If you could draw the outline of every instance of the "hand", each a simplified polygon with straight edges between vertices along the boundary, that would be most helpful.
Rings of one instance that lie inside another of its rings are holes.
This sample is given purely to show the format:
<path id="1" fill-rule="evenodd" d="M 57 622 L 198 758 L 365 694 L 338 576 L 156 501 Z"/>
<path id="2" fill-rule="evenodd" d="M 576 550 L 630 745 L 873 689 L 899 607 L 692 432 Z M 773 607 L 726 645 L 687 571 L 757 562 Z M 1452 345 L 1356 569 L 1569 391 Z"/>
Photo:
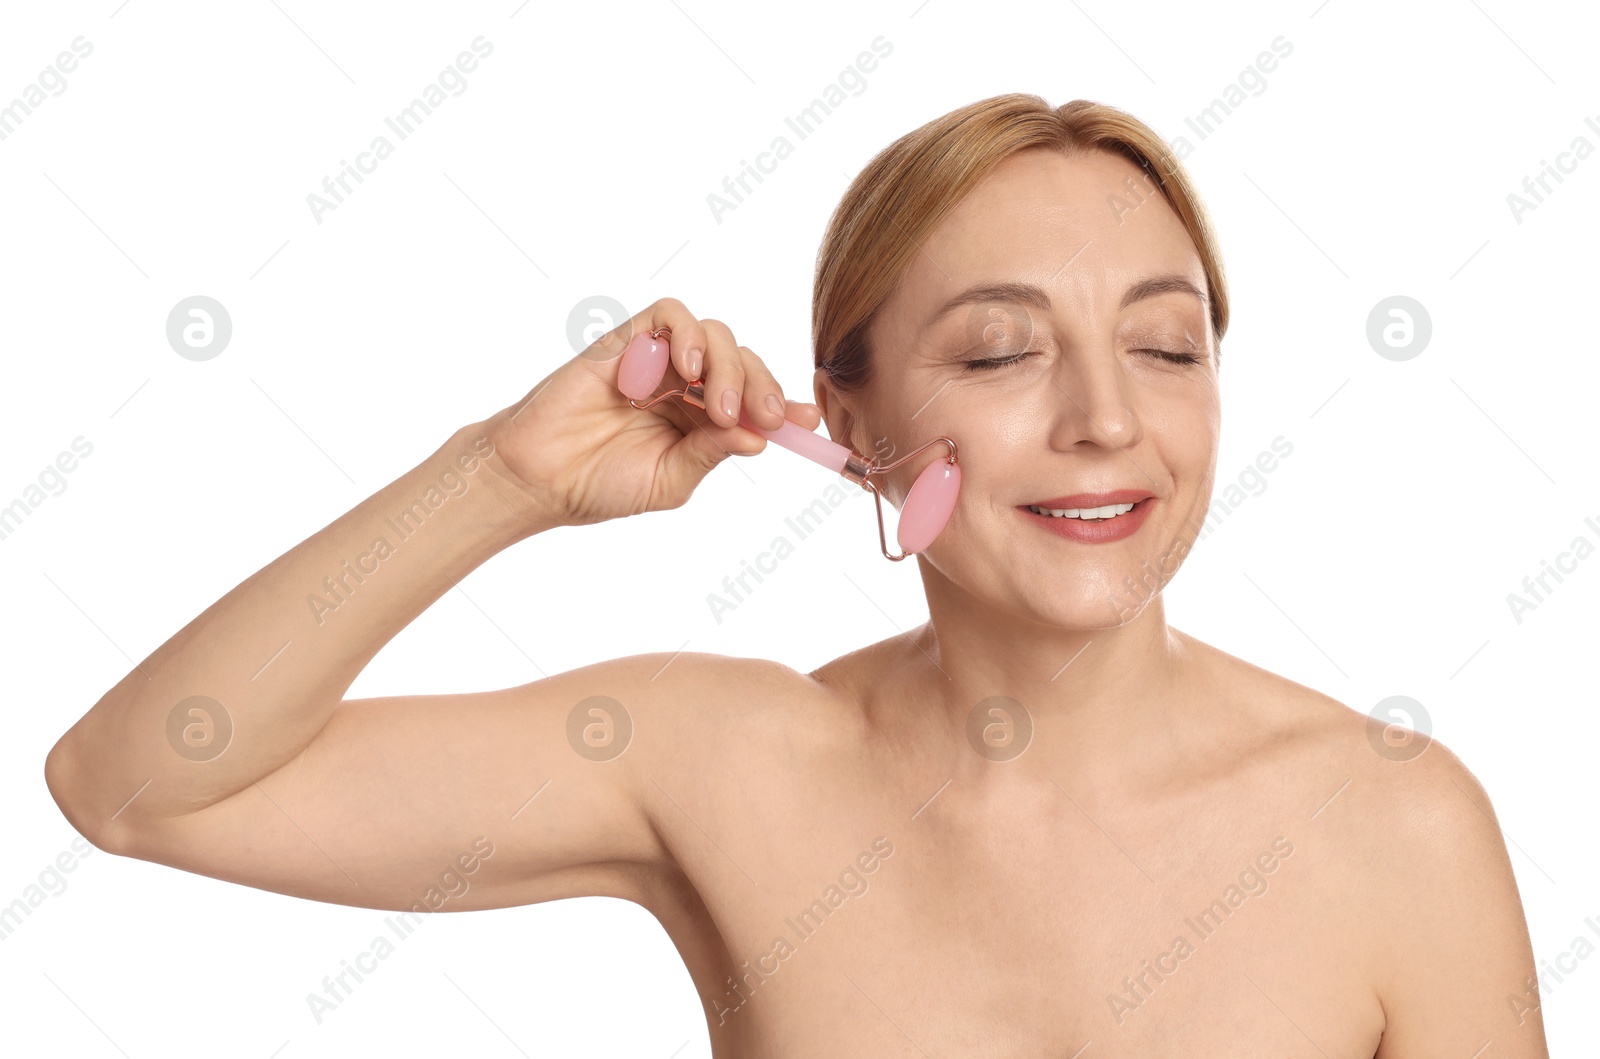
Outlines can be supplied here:
<path id="1" fill-rule="evenodd" d="M 490 461 L 532 518 L 550 525 L 582 525 L 682 505 L 710 470 L 731 454 L 754 455 L 766 448 L 766 438 L 737 424 L 740 407 L 760 427 L 776 430 L 786 418 L 812 431 L 820 424 L 821 412 L 814 404 L 786 401 L 774 376 L 749 348 L 737 345 L 730 329 L 718 319 L 697 320 L 681 302 L 667 297 L 611 331 L 545 378 L 522 400 L 492 416 L 484 425 L 497 455 Z M 674 389 L 703 378 L 707 407 L 703 411 L 673 396 L 645 410 L 634 408 L 616 387 L 621 355 L 632 337 L 664 326 L 671 328 L 669 366 L 661 388 Z M 767 405 L 769 395 L 783 411 L 782 415 Z"/>

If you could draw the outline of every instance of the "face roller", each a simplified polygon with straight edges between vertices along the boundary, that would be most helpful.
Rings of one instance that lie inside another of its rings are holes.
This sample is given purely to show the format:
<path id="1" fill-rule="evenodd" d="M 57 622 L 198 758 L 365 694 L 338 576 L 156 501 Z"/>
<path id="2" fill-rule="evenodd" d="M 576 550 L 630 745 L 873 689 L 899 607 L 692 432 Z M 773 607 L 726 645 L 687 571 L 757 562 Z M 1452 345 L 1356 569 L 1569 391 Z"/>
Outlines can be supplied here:
<path id="1" fill-rule="evenodd" d="M 885 557 L 895 562 L 927 548 L 943 529 L 954 508 L 961 482 L 954 440 L 940 436 L 891 463 L 881 464 L 787 420 L 776 431 L 757 426 L 741 407 L 737 424 L 839 474 L 873 493 L 877 507 L 880 546 Z M 698 408 L 705 409 L 704 379 L 692 381 L 685 388 L 668 391 L 642 403 L 640 399 L 650 397 L 665 375 L 669 359 L 668 326 L 635 335 L 621 355 L 617 386 L 635 408 L 646 409 L 669 397 L 678 396 Z M 887 552 L 881 494 L 872 477 L 896 468 L 930 447 L 941 443 L 949 449 L 947 456 L 926 466 L 908 492 L 897 526 L 897 541 L 902 551 L 898 556 Z"/>

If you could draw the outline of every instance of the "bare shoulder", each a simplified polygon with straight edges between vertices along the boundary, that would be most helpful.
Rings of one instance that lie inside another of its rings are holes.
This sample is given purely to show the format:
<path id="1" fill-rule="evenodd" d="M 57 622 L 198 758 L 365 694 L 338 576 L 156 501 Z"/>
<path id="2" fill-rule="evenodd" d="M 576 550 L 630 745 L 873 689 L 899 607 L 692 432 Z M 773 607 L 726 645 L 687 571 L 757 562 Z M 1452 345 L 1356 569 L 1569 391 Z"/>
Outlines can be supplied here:
<path id="1" fill-rule="evenodd" d="M 1475 837 L 1479 854 L 1485 842 L 1499 843 L 1498 825 L 1484 786 L 1461 758 L 1431 733 L 1425 716 L 1406 709 L 1404 700 L 1357 709 L 1315 689 L 1269 671 L 1182 634 L 1176 634 L 1216 674 L 1215 685 L 1228 687 L 1229 698 L 1240 704 L 1242 721 L 1261 732 L 1263 739 L 1282 746 L 1298 766 L 1314 764 L 1317 775 L 1340 775 L 1349 785 L 1341 794 L 1361 804 L 1360 824 L 1372 841 L 1389 839 L 1413 849 L 1446 833 L 1455 838 Z"/>
<path id="2" fill-rule="evenodd" d="M 627 660 L 625 677 L 618 686 L 617 698 L 628 695 L 648 704 L 650 736 L 641 745 L 653 745 L 696 767 L 716 767 L 732 760 L 725 752 L 738 750 L 737 759 L 762 759 L 765 749 L 809 741 L 832 741 L 849 727 L 851 711 L 846 697 L 812 673 L 803 673 L 786 664 L 771 659 L 682 651 L 642 654 Z"/>
<path id="3" fill-rule="evenodd" d="M 1323 868 L 1315 874 L 1321 906 L 1359 949 L 1387 1022 L 1379 1058 L 1404 1054 L 1444 1054 L 1460 1045 L 1469 1056 L 1491 1036 L 1516 1044 L 1515 1054 L 1544 1055 L 1531 943 L 1505 835 L 1485 786 L 1461 757 L 1431 733 L 1421 715 L 1409 716 L 1403 702 L 1360 709 L 1185 637 L 1223 682 L 1243 691 L 1247 715 L 1275 748 L 1284 782 L 1304 785 L 1306 850 Z M 1445 703 L 1432 709 L 1434 719 L 1449 715 Z"/>

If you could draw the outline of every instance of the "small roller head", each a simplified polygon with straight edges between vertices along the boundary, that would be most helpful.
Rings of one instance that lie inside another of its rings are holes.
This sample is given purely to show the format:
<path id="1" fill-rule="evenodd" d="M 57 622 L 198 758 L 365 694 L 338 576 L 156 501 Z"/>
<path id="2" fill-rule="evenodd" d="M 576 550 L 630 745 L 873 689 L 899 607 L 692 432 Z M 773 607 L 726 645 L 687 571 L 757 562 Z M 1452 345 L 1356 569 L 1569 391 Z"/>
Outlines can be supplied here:
<path id="1" fill-rule="evenodd" d="M 645 400 L 651 396 L 664 378 L 669 359 L 670 345 L 665 337 L 657 338 L 648 332 L 641 332 L 633 337 L 623 352 L 618 368 L 617 387 L 624 395 L 633 400 Z"/>

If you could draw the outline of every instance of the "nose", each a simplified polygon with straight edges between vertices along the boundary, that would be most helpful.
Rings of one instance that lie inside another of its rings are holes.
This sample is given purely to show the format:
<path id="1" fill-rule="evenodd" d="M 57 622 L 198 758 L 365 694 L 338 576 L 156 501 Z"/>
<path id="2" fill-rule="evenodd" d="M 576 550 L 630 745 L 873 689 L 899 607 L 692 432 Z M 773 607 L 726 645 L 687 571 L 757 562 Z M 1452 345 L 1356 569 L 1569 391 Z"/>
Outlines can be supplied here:
<path id="1" fill-rule="evenodd" d="M 1073 349 L 1061 356 L 1049 378 L 1053 385 L 1048 397 L 1055 412 L 1050 425 L 1052 446 L 1065 451 L 1084 441 L 1108 449 L 1128 449 L 1142 438 L 1142 427 L 1132 386 L 1113 348 L 1107 343 L 1094 343 Z"/>

